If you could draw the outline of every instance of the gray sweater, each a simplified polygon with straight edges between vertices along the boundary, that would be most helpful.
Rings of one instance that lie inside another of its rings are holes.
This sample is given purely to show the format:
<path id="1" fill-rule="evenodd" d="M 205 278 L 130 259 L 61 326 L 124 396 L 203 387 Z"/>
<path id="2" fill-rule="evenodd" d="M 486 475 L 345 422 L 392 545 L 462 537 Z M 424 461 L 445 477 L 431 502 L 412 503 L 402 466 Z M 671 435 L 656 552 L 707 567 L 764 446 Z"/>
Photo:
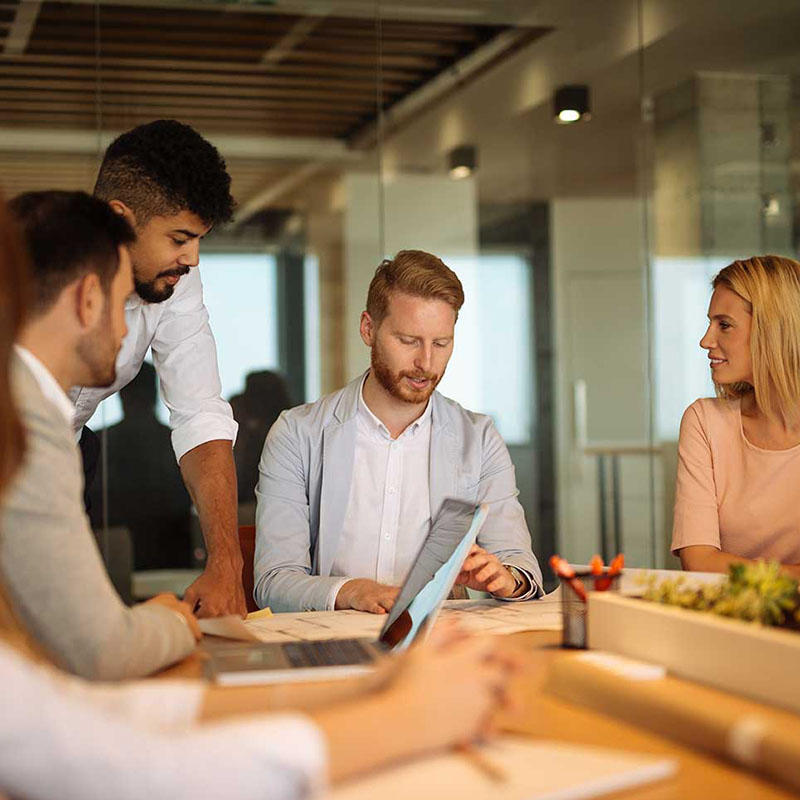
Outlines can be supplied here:
<path id="1" fill-rule="evenodd" d="M 83 478 L 80 456 L 69 425 L 57 408 L 45 398 L 29 368 L 17 356 L 12 369 L 13 389 L 27 435 L 27 452 L 23 465 L 6 493 L 0 511 L 0 574 L 27 629 L 62 667 L 83 677 L 104 680 L 140 677 L 160 669 L 188 655 L 194 648 L 194 639 L 186 624 L 172 611 L 154 603 L 128 608 L 112 587 L 82 504 Z"/>

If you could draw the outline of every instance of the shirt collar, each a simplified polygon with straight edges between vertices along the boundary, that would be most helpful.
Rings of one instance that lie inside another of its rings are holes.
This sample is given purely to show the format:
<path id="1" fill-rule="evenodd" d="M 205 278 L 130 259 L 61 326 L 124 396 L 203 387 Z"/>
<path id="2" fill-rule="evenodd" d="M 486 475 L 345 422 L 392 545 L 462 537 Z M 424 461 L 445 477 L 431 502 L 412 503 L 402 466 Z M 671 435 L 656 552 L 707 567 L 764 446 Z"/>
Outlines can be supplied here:
<path id="1" fill-rule="evenodd" d="M 364 400 L 363 395 L 363 388 L 370 371 L 368 370 L 362 378 L 358 393 L 358 415 L 368 426 L 371 429 L 379 432 L 391 439 L 391 434 L 383 422 L 373 413 Z M 432 404 L 430 398 L 423 414 L 407 427 L 397 439 L 409 435 L 414 436 L 422 427 L 430 424 L 432 413 Z"/>
<path id="2" fill-rule="evenodd" d="M 75 412 L 75 407 L 47 367 L 32 353 L 27 349 L 18 344 L 14 346 L 17 354 L 22 359 L 33 375 L 44 397 L 53 403 L 71 427 Z"/>
<path id="3" fill-rule="evenodd" d="M 141 305 L 143 301 L 136 291 L 133 291 L 128 297 L 125 302 L 125 306 L 124 307 L 126 311 L 133 309 Z"/>

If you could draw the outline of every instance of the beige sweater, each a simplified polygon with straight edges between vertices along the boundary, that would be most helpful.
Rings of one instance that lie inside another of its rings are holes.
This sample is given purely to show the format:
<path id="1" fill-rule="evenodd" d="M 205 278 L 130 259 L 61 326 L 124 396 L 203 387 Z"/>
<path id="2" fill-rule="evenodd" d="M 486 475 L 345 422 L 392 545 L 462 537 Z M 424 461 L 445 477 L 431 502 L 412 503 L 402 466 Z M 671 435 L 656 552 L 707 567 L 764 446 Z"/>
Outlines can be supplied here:
<path id="1" fill-rule="evenodd" d="M 150 604 L 129 608 L 123 603 L 110 582 L 82 504 L 83 476 L 80 457 L 71 429 L 61 413 L 43 395 L 31 371 L 17 357 L 12 374 L 14 391 L 27 434 L 27 453 L 22 466 L 4 496 L 0 516 L 0 575 L 24 625 L 59 665 L 86 678 L 109 680 L 145 676 L 186 656 L 194 649 L 194 640 L 184 621 L 167 608 Z"/>

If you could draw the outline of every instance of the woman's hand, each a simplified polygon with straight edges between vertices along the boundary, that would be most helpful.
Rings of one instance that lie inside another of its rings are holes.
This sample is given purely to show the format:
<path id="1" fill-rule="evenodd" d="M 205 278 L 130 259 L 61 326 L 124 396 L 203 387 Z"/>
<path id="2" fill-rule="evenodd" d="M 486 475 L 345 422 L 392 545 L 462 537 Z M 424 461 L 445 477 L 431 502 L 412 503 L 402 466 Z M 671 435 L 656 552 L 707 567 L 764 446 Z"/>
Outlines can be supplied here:
<path id="1" fill-rule="evenodd" d="M 405 719 L 419 740 L 421 752 L 470 742 L 493 733 L 493 720 L 498 712 L 510 706 L 509 683 L 521 664 L 518 656 L 497 638 L 466 636 L 452 626 L 436 631 L 429 642 L 409 651 L 397 666 L 393 679 L 385 690 L 385 701 L 394 707 L 393 718 Z"/>
<path id="2" fill-rule="evenodd" d="M 335 782 L 398 760 L 418 756 L 484 738 L 495 732 L 494 720 L 498 712 L 509 705 L 509 682 L 519 668 L 520 659 L 497 639 L 489 637 L 470 637 L 451 628 L 437 631 L 428 643 L 416 647 L 400 658 L 388 660 L 380 669 L 386 680 L 383 688 L 362 700 L 344 704 L 311 715 L 325 734 L 328 744 L 331 778 Z"/>

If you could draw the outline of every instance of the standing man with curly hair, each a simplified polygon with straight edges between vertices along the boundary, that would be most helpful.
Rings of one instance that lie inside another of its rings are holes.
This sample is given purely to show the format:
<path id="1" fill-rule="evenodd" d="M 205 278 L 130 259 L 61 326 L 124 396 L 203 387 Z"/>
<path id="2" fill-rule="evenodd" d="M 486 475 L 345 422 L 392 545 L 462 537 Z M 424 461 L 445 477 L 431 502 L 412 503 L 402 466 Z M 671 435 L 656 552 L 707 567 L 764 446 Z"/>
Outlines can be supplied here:
<path id="1" fill-rule="evenodd" d="M 87 488 L 93 480 L 99 452 L 99 440 L 85 425 L 101 401 L 130 382 L 139 372 L 147 352 L 151 350 L 170 418 L 173 448 L 186 486 L 198 512 L 208 554 L 206 570 L 186 591 L 185 598 L 201 617 L 246 612 L 241 579 L 241 560 L 237 530 L 237 490 L 232 445 L 238 431 L 229 405 L 222 397 L 215 342 L 210 328 L 198 269 L 200 240 L 216 225 L 231 220 L 234 207 L 226 165 L 216 149 L 192 128 L 173 120 L 156 120 L 120 135 L 107 149 L 93 191 L 131 224 L 138 238 L 130 248 L 135 290 L 126 303 L 125 314 L 128 331 L 116 363 L 117 380 L 107 388 L 75 387 L 70 395 L 76 407 L 75 430 L 83 428 L 81 442 Z"/>

